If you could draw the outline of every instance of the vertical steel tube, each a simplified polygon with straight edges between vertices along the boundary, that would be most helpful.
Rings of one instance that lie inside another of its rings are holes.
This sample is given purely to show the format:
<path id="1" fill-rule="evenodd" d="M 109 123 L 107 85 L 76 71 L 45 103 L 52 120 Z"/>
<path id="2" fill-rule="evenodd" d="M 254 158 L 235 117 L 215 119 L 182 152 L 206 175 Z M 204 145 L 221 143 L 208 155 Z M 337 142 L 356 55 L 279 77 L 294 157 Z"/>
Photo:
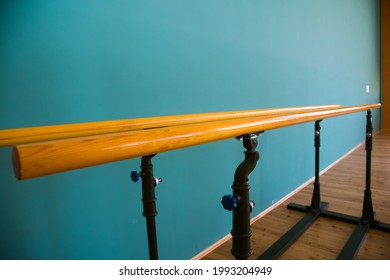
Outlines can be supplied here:
<path id="1" fill-rule="evenodd" d="M 142 183 L 142 192 L 143 212 L 143 216 L 146 218 L 147 232 L 149 251 L 149 256 L 151 260 L 158 260 L 158 255 L 157 236 L 156 229 L 155 216 L 157 216 L 156 204 L 155 189 L 155 182 L 153 174 L 153 170 L 152 159 L 155 155 L 151 155 L 142 157 L 141 165 Z"/>
<path id="2" fill-rule="evenodd" d="M 367 119 L 366 130 L 366 139 L 365 143 L 366 157 L 366 184 L 364 194 L 363 208 L 362 215 L 362 220 L 367 222 L 374 221 L 374 214 L 372 202 L 371 191 L 371 156 L 373 144 L 372 143 L 372 136 L 373 132 L 372 119 L 371 110 L 368 109 L 366 119 Z"/>
<path id="3" fill-rule="evenodd" d="M 257 146 L 257 135 L 246 135 L 243 137 L 244 147 L 248 150 L 244 151 L 245 157 L 244 161 L 237 167 L 234 177 L 233 188 L 233 196 L 238 199 L 237 207 L 233 211 L 233 223 L 231 232 L 233 239 L 231 254 L 238 260 L 244 260 L 249 258 L 252 254 L 250 240 L 252 233 L 250 225 L 250 218 L 251 208 L 249 194 L 250 187 L 248 183 L 248 176 L 255 168 L 260 155 L 255 149 Z"/>
<path id="4" fill-rule="evenodd" d="M 311 209 L 319 211 L 320 209 L 320 174 L 319 176 L 320 170 L 320 128 L 321 130 L 320 124 L 321 120 L 315 122 L 314 144 L 315 148 L 315 176 L 314 187 L 312 197 L 311 205 Z"/>

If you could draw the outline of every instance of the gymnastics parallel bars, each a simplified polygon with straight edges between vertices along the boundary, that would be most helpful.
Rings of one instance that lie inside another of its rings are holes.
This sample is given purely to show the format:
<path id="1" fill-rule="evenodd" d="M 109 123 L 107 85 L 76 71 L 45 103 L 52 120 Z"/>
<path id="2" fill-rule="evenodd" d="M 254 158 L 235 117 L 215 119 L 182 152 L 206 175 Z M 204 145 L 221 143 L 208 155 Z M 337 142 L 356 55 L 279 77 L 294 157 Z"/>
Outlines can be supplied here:
<path id="1" fill-rule="evenodd" d="M 150 154 L 177 149 L 238 136 L 242 136 L 245 148 L 247 148 L 245 159 L 236 170 L 235 179 L 233 185 L 233 198 L 240 198 L 233 203 L 233 243 L 232 254 L 238 259 L 247 259 L 251 254 L 249 239 L 251 234 L 249 219 L 250 210 L 239 211 L 240 208 L 249 209 L 249 186 L 246 181 L 249 174 L 254 168 L 258 159 L 258 154 L 255 150 L 257 143 L 256 135 L 260 131 L 273 129 L 316 120 L 316 126 L 323 119 L 366 110 L 370 113 L 371 109 L 379 108 L 381 104 L 368 104 L 327 110 L 319 112 L 315 112 L 266 117 L 249 117 L 236 120 L 213 121 L 203 124 L 192 124 L 179 127 L 171 127 L 157 128 L 136 133 L 142 140 L 135 142 L 133 133 L 120 133 L 102 136 L 104 141 L 100 141 L 98 136 L 67 140 L 18 146 L 14 148 L 14 165 L 16 174 L 22 175 L 20 167 L 21 163 L 20 159 L 32 156 L 37 160 L 46 160 L 51 157 L 57 158 L 60 150 L 69 151 L 69 147 L 81 144 L 82 149 L 76 151 L 77 154 L 85 152 L 86 142 L 93 145 L 88 145 L 94 155 L 97 150 L 100 157 L 105 158 L 103 162 L 93 160 L 80 166 L 68 165 L 64 170 L 52 169 L 46 174 L 50 174 L 103 163 Z M 107 154 L 102 144 L 105 141 L 113 149 L 119 148 L 123 151 L 107 159 Z M 149 153 L 141 149 L 134 153 L 134 148 L 148 145 Z M 128 137 L 127 142 L 121 137 Z M 36 174 L 30 177 L 42 176 Z M 21 179 L 28 178 L 20 175 Z M 151 143 L 157 139 L 157 143 Z M 62 160 L 68 158 L 62 156 Z M 152 134 L 143 132 L 153 132 Z M 193 138 L 190 142 L 188 138 Z M 47 155 L 42 157 L 42 153 Z"/>

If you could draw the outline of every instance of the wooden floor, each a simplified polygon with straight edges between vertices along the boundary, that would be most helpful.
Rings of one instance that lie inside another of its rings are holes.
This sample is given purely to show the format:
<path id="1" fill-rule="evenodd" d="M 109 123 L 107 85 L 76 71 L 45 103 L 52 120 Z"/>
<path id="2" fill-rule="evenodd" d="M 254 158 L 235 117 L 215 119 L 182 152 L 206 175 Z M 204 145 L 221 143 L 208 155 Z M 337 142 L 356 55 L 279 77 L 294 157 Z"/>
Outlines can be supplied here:
<path id="1" fill-rule="evenodd" d="M 329 210 L 360 217 L 362 213 L 363 192 L 365 185 L 365 155 L 364 144 L 357 149 L 326 172 L 321 177 L 321 200 L 330 203 Z M 308 260 L 313 259 L 324 260 L 335 259 L 354 228 L 353 225 L 321 217 L 278 259 Z M 253 252 L 251 259 L 255 259 L 262 253 L 301 218 L 305 214 L 285 208 L 288 203 L 293 202 L 306 205 L 310 204 L 313 186 L 309 184 L 280 205 L 252 224 L 253 235 L 251 240 Z M 372 156 L 372 176 L 371 185 L 373 206 L 378 220 L 384 223 L 390 224 L 390 130 L 385 130 L 375 134 Z M 390 233 L 370 229 L 357 255 L 357 259 L 390 260 Z M 231 254 L 231 238 L 220 246 L 201 258 L 205 260 L 225 260 L 234 259 Z"/>

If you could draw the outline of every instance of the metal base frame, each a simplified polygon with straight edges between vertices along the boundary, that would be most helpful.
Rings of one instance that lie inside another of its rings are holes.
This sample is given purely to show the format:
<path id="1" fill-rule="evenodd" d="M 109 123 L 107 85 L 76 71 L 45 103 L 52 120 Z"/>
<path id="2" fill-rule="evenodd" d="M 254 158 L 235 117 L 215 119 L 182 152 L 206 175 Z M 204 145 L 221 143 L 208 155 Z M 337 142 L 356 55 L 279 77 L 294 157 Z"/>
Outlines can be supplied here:
<path id="1" fill-rule="evenodd" d="M 293 203 L 288 204 L 287 208 L 289 209 L 307 213 L 304 217 L 261 255 L 257 258 L 260 260 L 269 259 L 275 259 L 281 256 L 319 217 L 324 217 L 357 225 L 337 257 L 337 259 L 351 259 L 355 258 L 361 246 L 364 239 L 370 228 L 383 231 L 390 232 L 390 224 L 381 223 L 375 219 L 375 214 L 373 210 L 371 195 L 371 162 L 372 140 L 372 134 L 373 130 L 371 112 L 369 109 L 367 113 L 366 138 L 366 185 L 364 195 L 362 217 L 357 217 L 327 210 L 330 203 L 320 201 L 319 161 L 320 137 L 320 121 L 315 121 L 315 179 L 311 205 L 309 206 Z"/>

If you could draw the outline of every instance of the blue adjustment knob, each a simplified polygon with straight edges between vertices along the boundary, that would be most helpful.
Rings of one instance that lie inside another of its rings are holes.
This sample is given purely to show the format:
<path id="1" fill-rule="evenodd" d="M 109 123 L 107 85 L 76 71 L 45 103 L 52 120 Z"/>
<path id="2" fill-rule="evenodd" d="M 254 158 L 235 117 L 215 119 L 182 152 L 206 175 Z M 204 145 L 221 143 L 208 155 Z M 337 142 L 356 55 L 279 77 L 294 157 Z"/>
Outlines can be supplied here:
<path id="1" fill-rule="evenodd" d="M 229 211 L 231 211 L 237 207 L 237 198 L 232 195 L 224 195 L 222 198 L 221 202 L 223 206 L 223 208 Z"/>
<path id="2" fill-rule="evenodd" d="M 132 171 L 130 175 L 132 181 L 134 182 L 138 182 L 140 178 L 140 176 L 139 172 L 135 171 Z"/>

